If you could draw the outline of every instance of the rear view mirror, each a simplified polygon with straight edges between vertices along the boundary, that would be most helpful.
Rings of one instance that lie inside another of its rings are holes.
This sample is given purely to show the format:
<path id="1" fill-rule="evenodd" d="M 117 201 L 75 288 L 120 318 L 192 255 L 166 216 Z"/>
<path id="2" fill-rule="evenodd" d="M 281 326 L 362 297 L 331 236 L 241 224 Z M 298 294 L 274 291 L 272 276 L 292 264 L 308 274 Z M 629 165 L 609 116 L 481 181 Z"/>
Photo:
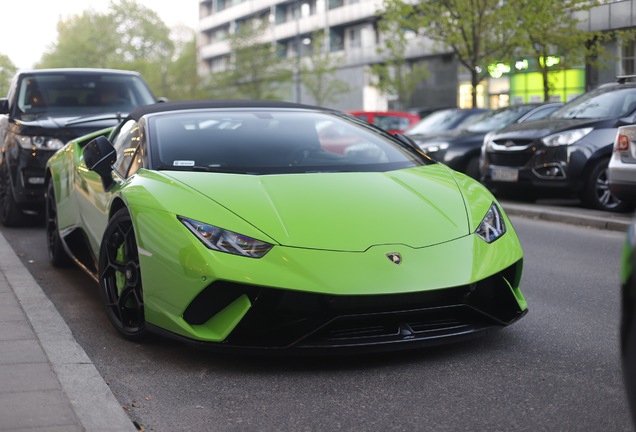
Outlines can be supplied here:
<path id="1" fill-rule="evenodd" d="M 0 98 L 0 114 L 8 114 L 9 112 L 9 108 L 8 99 L 4 98 Z"/>

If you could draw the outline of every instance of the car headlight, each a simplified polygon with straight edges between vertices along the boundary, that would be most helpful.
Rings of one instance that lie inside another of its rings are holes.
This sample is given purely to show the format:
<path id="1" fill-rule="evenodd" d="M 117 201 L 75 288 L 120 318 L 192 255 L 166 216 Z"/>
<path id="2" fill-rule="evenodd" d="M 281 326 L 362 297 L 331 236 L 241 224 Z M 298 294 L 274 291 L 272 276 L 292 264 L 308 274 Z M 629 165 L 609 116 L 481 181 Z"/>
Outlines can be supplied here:
<path id="1" fill-rule="evenodd" d="M 45 136 L 32 136 L 20 135 L 16 137 L 21 147 L 25 149 L 30 150 L 34 148 L 43 149 L 57 150 L 64 146 L 64 142 L 58 139 Z"/>
<path id="2" fill-rule="evenodd" d="M 205 246 L 213 250 L 247 257 L 260 258 L 264 256 L 273 246 L 273 245 L 227 230 L 208 224 L 187 218 L 178 216 L 178 218 Z"/>
<path id="3" fill-rule="evenodd" d="M 562 132 L 544 137 L 541 141 L 547 146 L 551 147 L 565 145 L 570 145 L 578 141 L 584 137 L 591 132 L 594 128 L 589 127 L 585 128 L 571 130 Z"/>
<path id="4" fill-rule="evenodd" d="M 474 233 L 488 243 L 492 243 L 503 235 L 506 231 L 505 224 L 501 212 L 496 204 L 493 202 L 488 211 Z"/>
<path id="5" fill-rule="evenodd" d="M 450 143 L 446 142 L 429 142 L 431 143 L 427 143 L 419 144 L 420 149 L 425 153 L 428 154 L 448 149 Z"/>

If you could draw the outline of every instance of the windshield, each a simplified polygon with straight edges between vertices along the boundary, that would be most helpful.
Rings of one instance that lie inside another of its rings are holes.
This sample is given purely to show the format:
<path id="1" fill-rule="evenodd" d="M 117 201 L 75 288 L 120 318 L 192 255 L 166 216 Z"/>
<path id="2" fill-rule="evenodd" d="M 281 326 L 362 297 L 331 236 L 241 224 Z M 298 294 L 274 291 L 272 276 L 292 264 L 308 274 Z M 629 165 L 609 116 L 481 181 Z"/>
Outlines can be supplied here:
<path id="1" fill-rule="evenodd" d="M 486 114 L 478 120 L 468 125 L 465 130 L 476 133 L 485 133 L 505 127 L 515 122 L 535 107 L 531 105 L 521 105 L 519 106 L 513 106 L 505 108 Z"/>
<path id="2" fill-rule="evenodd" d="M 417 166 L 429 163 L 427 159 L 391 137 L 343 115 L 308 111 L 286 110 L 241 109 L 228 111 L 208 110 L 162 113 L 149 117 L 148 124 L 152 163 L 154 169 L 171 170 L 203 171 L 260 174 L 349 171 L 385 171 Z"/>
<path id="3" fill-rule="evenodd" d="M 636 107 L 636 88 L 633 87 L 629 88 L 604 87 L 591 91 L 580 96 L 553 113 L 551 117 L 570 119 L 590 119 L 610 117 L 621 117 L 632 113 Z"/>
<path id="4" fill-rule="evenodd" d="M 108 112 L 128 112 L 138 105 L 154 104 L 155 98 L 142 80 L 135 75 L 87 73 L 65 71 L 58 73 L 35 74 L 23 76 L 18 88 L 17 113 L 18 117 L 27 120 L 44 115 L 51 116 L 85 116 Z"/>
<path id="5" fill-rule="evenodd" d="M 437 111 L 427 116 L 413 127 L 405 131 L 405 135 L 432 134 L 448 131 L 466 124 L 467 122 L 475 120 L 477 116 L 483 115 L 483 111 L 468 111 L 460 109 L 447 109 L 443 110 Z"/>

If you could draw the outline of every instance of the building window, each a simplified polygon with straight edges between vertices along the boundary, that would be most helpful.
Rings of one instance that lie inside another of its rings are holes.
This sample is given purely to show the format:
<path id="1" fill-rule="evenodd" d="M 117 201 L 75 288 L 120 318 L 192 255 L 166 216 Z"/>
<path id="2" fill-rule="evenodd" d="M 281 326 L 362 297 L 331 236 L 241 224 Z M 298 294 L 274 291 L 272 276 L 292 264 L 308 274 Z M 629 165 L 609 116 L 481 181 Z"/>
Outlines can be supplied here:
<path id="1" fill-rule="evenodd" d="M 354 27 L 347 30 L 347 48 L 351 49 L 360 48 L 362 47 L 362 42 L 361 27 Z"/>
<path id="2" fill-rule="evenodd" d="M 344 51 L 344 28 L 330 28 L 330 51 Z"/>
<path id="3" fill-rule="evenodd" d="M 635 53 L 636 49 L 634 41 L 630 41 L 625 43 L 622 47 L 621 58 L 621 74 L 626 75 L 635 75 Z"/>

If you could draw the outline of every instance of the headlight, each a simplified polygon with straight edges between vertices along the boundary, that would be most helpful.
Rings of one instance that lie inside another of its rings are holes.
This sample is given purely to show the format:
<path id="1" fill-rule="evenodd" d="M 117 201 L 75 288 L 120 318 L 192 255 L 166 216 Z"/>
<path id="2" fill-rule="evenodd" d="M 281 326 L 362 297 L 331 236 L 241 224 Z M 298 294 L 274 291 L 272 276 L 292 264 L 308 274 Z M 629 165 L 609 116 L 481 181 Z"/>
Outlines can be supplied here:
<path id="1" fill-rule="evenodd" d="M 545 145 L 551 147 L 563 145 L 570 145 L 578 141 L 584 137 L 591 132 L 594 128 L 581 128 L 562 132 L 545 137 L 541 140 Z"/>
<path id="2" fill-rule="evenodd" d="M 437 152 L 439 151 L 448 149 L 450 143 L 446 142 L 431 142 L 429 143 L 424 143 L 420 145 L 419 146 L 423 152 L 428 154 Z"/>
<path id="3" fill-rule="evenodd" d="M 273 246 L 273 245 L 230 231 L 198 221 L 183 217 L 178 216 L 178 219 L 208 248 L 222 252 L 256 258 L 264 256 Z"/>
<path id="4" fill-rule="evenodd" d="M 503 217 L 497 205 L 494 202 L 491 206 L 475 232 L 478 236 L 488 243 L 492 243 L 503 235 L 506 231 L 506 229 Z"/>
<path id="5" fill-rule="evenodd" d="M 55 150 L 59 149 L 65 145 L 60 139 L 43 136 L 30 136 L 20 135 L 16 137 L 21 147 L 25 149 L 30 150 L 34 148 Z"/>

